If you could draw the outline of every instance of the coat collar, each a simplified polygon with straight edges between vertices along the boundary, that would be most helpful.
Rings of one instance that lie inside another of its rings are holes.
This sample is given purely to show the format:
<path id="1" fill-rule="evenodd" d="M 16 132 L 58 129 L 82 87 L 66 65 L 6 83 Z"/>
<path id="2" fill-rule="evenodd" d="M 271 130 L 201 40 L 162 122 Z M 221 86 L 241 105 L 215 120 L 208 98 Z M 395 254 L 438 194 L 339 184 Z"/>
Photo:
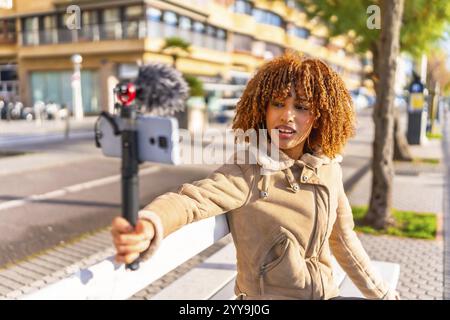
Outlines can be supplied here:
<path id="1" fill-rule="evenodd" d="M 342 156 L 338 154 L 335 158 L 331 159 L 320 152 L 316 152 L 312 154 L 308 153 L 303 154 L 300 159 L 296 160 L 292 159 L 281 150 L 278 149 L 278 157 L 270 156 L 270 152 L 266 152 L 267 148 L 258 148 L 253 145 L 249 145 L 249 149 L 251 153 L 256 159 L 257 163 L 261 166 L 262 172 L 264 174 L 269 174 L 284 170 L 291 167 L 295 164 L 306 166 L 316 171 L 319 168 L 323 165 L 334 163 L 338 163 L 342 161 Z"/>

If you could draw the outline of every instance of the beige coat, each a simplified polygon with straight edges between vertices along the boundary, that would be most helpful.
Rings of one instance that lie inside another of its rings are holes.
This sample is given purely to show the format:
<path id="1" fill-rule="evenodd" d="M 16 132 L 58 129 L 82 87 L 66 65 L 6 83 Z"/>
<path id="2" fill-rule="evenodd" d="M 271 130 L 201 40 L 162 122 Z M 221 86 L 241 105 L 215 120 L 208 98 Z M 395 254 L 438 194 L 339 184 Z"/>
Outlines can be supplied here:
<path id="1" fill-rule="evenodd" d="M 225 164 L 205 179 L 181 186 L 177 193 L 167 193 L 158 197 L 140 213 L 140 217 L 152 221 L 157 227 L 157 238 L 160 239 L 189 223 L 220 214 L 227 213 L 230 228 L 237 251 L 237 276 L 235 292 L 245 299 L 328 299 L 339 295 L 339 288 L 334 284 L 331 260 L 331 253 L 360 290 L 367 298 L 380 299 L 387 297 L 388 288 L 371 264 L 369 258 L 355 232 L 351 207 L 343 189 L 341 162 L 340 155 L 332 160 L 323 156 L 306 153 L 298 160 L 294 161 L 282 153 L 282 159 L 274 161 L 270 158 L 260 158 L 257 164 Z M 154 251 L 154 242 L 149 251 Z M 142 257 L 150 256 L 148 251 Z"/>

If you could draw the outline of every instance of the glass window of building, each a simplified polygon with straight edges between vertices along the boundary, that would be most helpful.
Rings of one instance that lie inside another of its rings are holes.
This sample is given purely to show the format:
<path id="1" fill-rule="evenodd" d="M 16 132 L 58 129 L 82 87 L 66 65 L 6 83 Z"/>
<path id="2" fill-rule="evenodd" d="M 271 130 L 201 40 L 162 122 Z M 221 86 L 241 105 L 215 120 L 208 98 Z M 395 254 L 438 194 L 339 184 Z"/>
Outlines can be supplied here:
<path id="1" fill-rule="evenodd" d="M 143 16 L 143 7 L 139 5 L 135 5 L 131 6 L 125 7 L 124 13 L 125 19 L 124 17 L 125 37 L 128 38 L 139 38 L 139 25 L 141 20 Z"/>
<path id="2" fill-rule="evenodd" d="M 112 8 L 108 9 L 104 9 L 103 12 L 103 22 L 106 23 L 112 22 L 116 22 L 120 21 L 120 12 L 118 8 Z"/>
<path id="3" fill-rule="evenodd" d="M 236 0 L 234 3 L 233 7 L 233 11 L 237 13 L 239 13 L 251 15 L 252 13 L 252 4 L 247 0 Z"/>
<path id="4" fill-rule="evenodd" d="M 259 23 L 261 23 L 273 25 L 280 27 L 284 26 L 283 25 L 283 21 L 282 18 L 278 15 L 272 12 L 256 8 L 252 10 L 255 20 Z"/>
<path id="5" fill-rule="evenodd" d="M 251 52 L 252 50 L 252 45 L 253 39 L 251 36 L 240 34 L 235 33 L 233 36 L 233 45 L 234 51 L 243 52 Z"/>
<path id="6" fill-rule="evenodd" d="M 98 24 L 98 12 L 96 11 L 83 11 L 82 14 L 82 26 L 85 26 Z"/>
<path id="7" fill-rule="evenodd" d="M 161 10 L 154 8 L 150 8 L 152 7 L 148 8 L 147 8 L 146 12 L 147 20 L 151 21 L 155 21 L 157 22 L 161 21 L 162 14 Z"/>
<path id="8" fill-rule="evenodd" d="M 226 31 L 222 29 L 217 29 L 217 38 L 222 39 L 226 39 Z"/>
<path id="9" fill-rule="evenodd" d="M 205 29 L 205 25 L 201 22 L 197 21 L 195 21 L 193 25 L 193 30 L 198 33 L 203 33 Z"/>
<path id="10" fill-rule="evenodd" d="M 216 28 L 212 26 L 208 25 L 206 28 L 206 33 L 207 35 L 212 37 L 216 37 Z"/>
<path id="11" fill-rule="evenodd" d="M 178 22 L 177 15 L 173 12 L 169 11 L 165 11 L 163 14 L 163 20 L 165 24 L 174 26 L 177 25 L 177 20 Z"/>
<path id="12" fill-rule="evenodd" d="M 284 50 L 285 49 L 281 46 L 276 44 L 269 43 L 266 43 L 266 51 L 268 51 L 275 57 L 283 54 Z"/>
<path id="13" fill-rule="evenodd" d="M 39 18 L 37 17 L 28 17 L 23 20 L 23 22 L 24 44 L 29 45 L 37 45 L 39 42 Z"/>
<path id="14" fill-rule="evenodd" d="M 120 12 L 119 8 L 108 8 L 110 9 L 105 9 L 102 11 L 103 29 L 102 38 L 105 39 L 120 39 L 121 37 L 121 33 Z"/>
<path id="15" fill-rule="evenodd" d="M 2 43 L 12 42 L 15 40 L 16 36 L 15 20 L 0 20 L 0 43 L 4 42 Z"/>
<path id="16" fill-rule="evenodd" d="M 72 96 L 71 81 L 72 71 L 50 71 L 40 72 L 31 72 L 30 77 L 30 84 L 32 100 L 33 104 L 39 101 L 46 103 L 53 102 L 60 105 L 66 105 L 70 107 L 72 104 Z M 95 113 L 99 111 L 99 105 L 98 74 L 96 71 L 86 70 L 81 70 L 81 88 L 83 103 L 83 108 L 85 112 L 90 113 L 90 112 Z"/>
<path id="17" fill-rule="evenodd" d="M 46 44 L 57 43 L 57 17 L 53 15 L 42 16 L 42 26 L 43 30 L 40 31 L 40 43 L 42 44 Z"/>
<path id="18" fill-rule="evenodd" d="M 304 39 L 308 39 L 309 35 L 310 35 L 310 31 L 308 29 L 301 27 L 300 27 L 295 26 L 291 28 L 289 33 L 300 38 Z"/>
<path id="19" fill-rule="evenodd" d="M 186 30 L 190 30 L 192 26 L 192 23 L 190 18 L 184 16 L 180 16 L 179 21 L 179 25 L 180 29 Z"/>

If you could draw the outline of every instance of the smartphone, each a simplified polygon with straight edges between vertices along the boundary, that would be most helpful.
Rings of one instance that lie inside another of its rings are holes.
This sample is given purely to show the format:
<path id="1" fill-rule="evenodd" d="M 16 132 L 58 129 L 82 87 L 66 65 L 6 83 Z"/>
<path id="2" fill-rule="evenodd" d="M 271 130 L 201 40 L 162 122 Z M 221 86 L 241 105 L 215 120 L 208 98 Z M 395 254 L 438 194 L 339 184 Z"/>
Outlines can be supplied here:
<path id="1" fill-rule="evenodd" d="M 143 162 L 147 161 L 152 162 L 171 164 L 175 165 L 180 164 L 180 154 L 178 122 L 174 117 L 161 117 L 145 115 L 137 115 L 138 149 L 139 161 Z M 96 126 L 95 134 L 97 144 L 101 149 L 104 155 L 110 157 L 117 157 L 121 158 L 121 135 L 118 131 L 122 130 L 123 126 L 123 119 L 116 115 L 107 118 L 100 115 L 99 121 Z"/>

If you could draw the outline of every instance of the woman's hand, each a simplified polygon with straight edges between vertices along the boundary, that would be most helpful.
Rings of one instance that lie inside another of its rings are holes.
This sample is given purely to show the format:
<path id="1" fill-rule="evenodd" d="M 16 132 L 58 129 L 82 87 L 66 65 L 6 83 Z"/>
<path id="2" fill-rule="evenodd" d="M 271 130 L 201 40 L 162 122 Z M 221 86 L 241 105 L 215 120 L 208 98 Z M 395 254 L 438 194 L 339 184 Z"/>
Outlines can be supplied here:
<path id="1" fill-rule="evenodd" d="M 111 232 L 117 253 L 116 252 L 115 260 L 120 263 L 130 264 L 138 258 L 140 254 L 148 248 L 155 234 L 154 226 L 150 221 L 139 219 L 134 230 L 130 223 L 122 217 L 117 217 L 113 219 Z"/>

